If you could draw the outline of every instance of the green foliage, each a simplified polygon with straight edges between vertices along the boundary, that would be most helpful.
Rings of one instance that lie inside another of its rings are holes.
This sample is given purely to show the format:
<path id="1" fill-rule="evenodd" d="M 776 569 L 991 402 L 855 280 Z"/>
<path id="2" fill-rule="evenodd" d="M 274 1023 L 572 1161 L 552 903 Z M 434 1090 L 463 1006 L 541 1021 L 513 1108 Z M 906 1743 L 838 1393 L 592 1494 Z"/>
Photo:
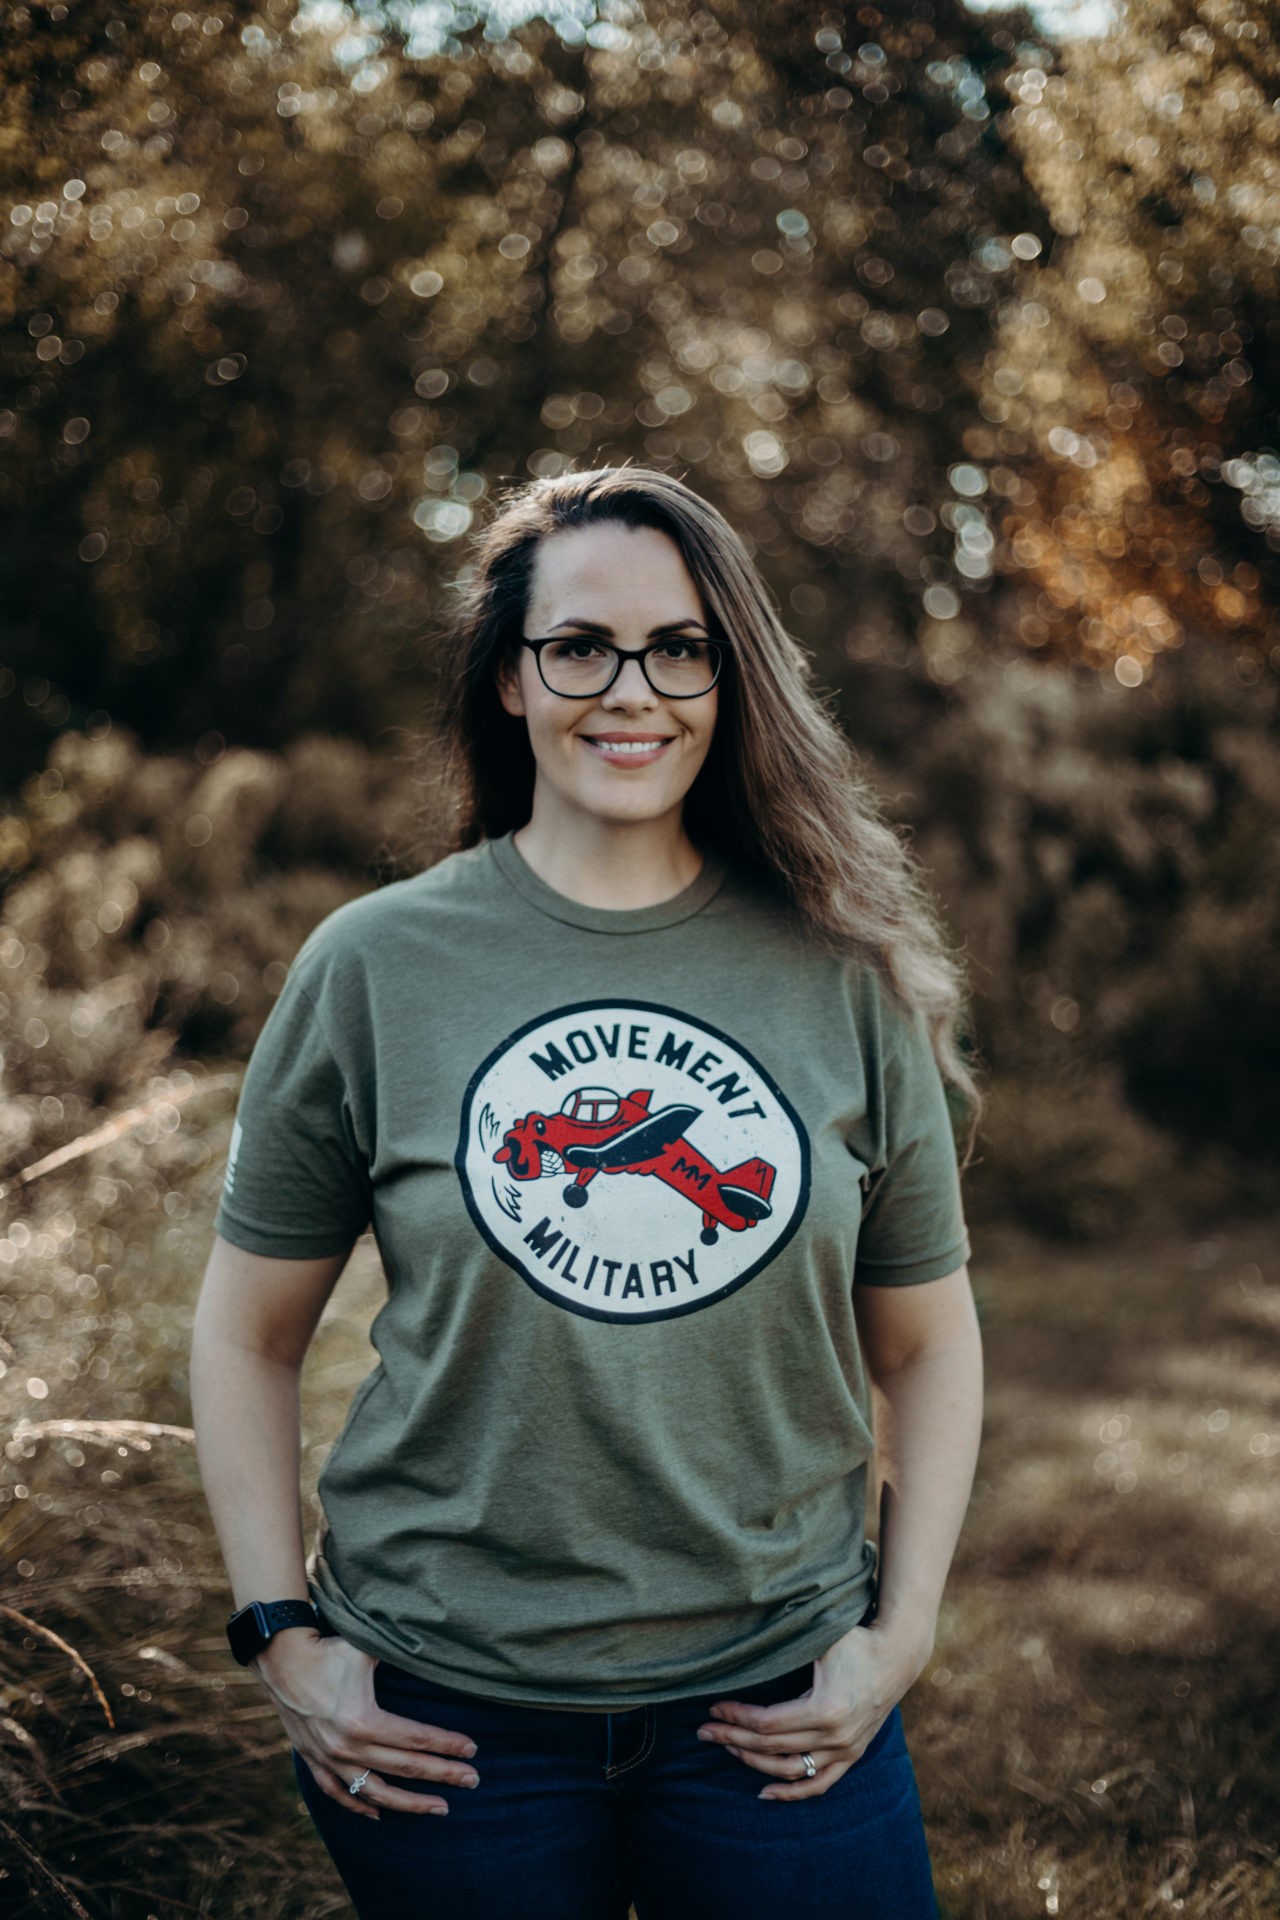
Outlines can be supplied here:
<path id="1" fill-rule="evenodd" d="M 474 12 L 426 37 L 398 9 L 306 9 L 286 0 L 172 12 L 81 0 L 74 9 L 16 7 L 0 49 L 7 121 L 1 142 L 0 439 L 10 767 L 38 766 L 49 733 L 103 712 L 163 748 L 215 727 L 242 744 L 278 746 L 303 728 L 372 737 L 432 693 L 430 648 L 458 538 L 512 477 L 634 456 L 684 472 L 730 514 L 828 669 L 847 643 L 920 646 L 941 685 L 957 679 L 996 631 L 1139 678 L 1185 635 L 1216 634 L 1259 676 L 1276 671 L 1275 345 L 1280 256 L 1266 213 L 1276 190 L 1280 35 L 1266 14 L 1209 24 L 1190 0 L 1127 9 L 1113 35 L 1046 48 L 1018 10 L 996 19 L 944 0 L 845 20 L 723 0 L 684 19 L 634 7 L 576 26 L 532 18 L 508 33 Z"/>
<path id="2" fill-rule="evenodd" d="M 1232 661 L 1203 643 L 1167 655 L 1152 683 L 1129 689 L 1083 668 L 1032 662 L 1012 650 L 974 667 L 940 709 L 925 672 L 869 668 L 844 680 L 842 701 L 852 736 L 872 735 L 863 756 L 933 877 L 970 967 L 973 1023 L 993 1095 L 971 1191 L 975 1210 L 1067 1234 L 1095 1235 L 1144 1220 L 1209 1219 L 1224 1206 L 1266 1204 L 1280 1119 L 1280 743 L 1276 695 L 1241 677 Z"/>
<path id="3" fill-rule="evenodd" d="M 245 1056 L 302 938 L 320 918 L 377 880 L 393 877 L 422 850 L 429 791 L 411 765 L 345 742 L 303 736 L 280 755 L 206 746 L 202 754 L 146 756 L 129 736 L 106 731 L 95 738 L 65 732 L 55 741 L 47 768 L 27 783 L 22 810 L 0 820 L 15 875 L 0 906 L 0 1014 L 5 1034 L 0 1097 L 0 1177 L 69 1143 L 147 1091 L 161 1070 Z"/>
<path id="4" fill-rule="evenodd" d="M 1193 0 L 1134 0 L 1118 6 L 1113 30 L 1064 45 L 1056 74 L 1029 67 L 1009 77 L 1010 109 L 1001 124 L 1057 236 L 1037 278 L 1034 307 L 1005 316 L 992 382 L 1005 397 L 987 417 L 1014 434 L 1004 479 L 1006 553 L 1043 591 L 1020 598 L 1019 630 L 1035 646 L 1073 632 L 1080 657 L 1139 676 L 1186 635 L 1217 633 L 1255 679 L 1280 668 L 1275 615 L 1280 529 L 1277 446 L 1280 238 L 1273 216 L 1280 176 L 1280 19 L 1273 8 L 1204 7 Z"/>
<path id="5" fill-rule="evenodd" d="M 505 35 L 475 17 L 432 50 L 370 10 L 304 9 L 287 0 L 176 12 L 81 0 L 66 18 L 24 7 L 0 53 L 9 133 L 0 151 L 0 247 L 11 326 L 0 337 L 0 438 L 5 446 L 0 586 L 10 612 L 0 662 L 14 676 L 12 766 L 38 766 L 50 727 L 81 726 L 98 710 L 164 749 L 217 727 L 230 741 L 275 748 L 304 728 L 373 738 L 432 690 L 424 633 L 439 618 L 460 535 L 511 478 L 635 456 L 686 473 L 731 515 L 815 645 L 834 648 L 856 583 L 866 620 L 913 636 L 927 588 L 956 579 L 951 467 L 969 432 L 985 435 L 979 386 L 992 319 L 1008 286 L 1032 272 L 995 236 L 1045 224 L 996 132 L 983 78 L 1008 60 L 979 17 L 949 0 L 896 17 L 814 27 L 804 13 L 736 1 L 573 31 L 536 18 Z"/>
<path id="6" fill-rule="evenodd" d="M 127 730 L 139 747 L 128 800 L 74 801 L 87 843 L 50 837 L 65 796 L 57 758 L 0 829 L 16 948 L 46 956 L 0 969 L 20 1018 L 8 1047 L 10 1156 L 56 1147 L 171 1052 L 243 1054 L 266 1002 L 263 979 L 327 905 L 362 883 L 408 732 L 430 722 L 435 650 L 461 537 L 513 477 L 634 456 L 684 473 L 734 519 L 935 875 L 974 965 L 975 1034 L 1000 1090 L 973 1199 L 1093 1233 L 1174 1194 L 1192 1212 L 1250 1196 L 1277 1119 L 1275 605 L 1274 338 L 1279 256 L 1264 214 L 1276 181 L 1277 30 L 1263 16 L 1207 22 L 1189 0 L 1129 9 L 1105 39 L 1045 47 L 1025 14 L 977 15 L 947 2 L 843 19 L 725 1 L 677 20 L 643 9 L 499 29 L 481 14 L 443 23 L 431 45 L 401 10 L 302 10 L 290 0 L 177 13 L 83 4 L 18 9 L 0 51 L 8 111 L 0 162 L 12 203 L 0 239 L 11 325 L 0 341 L 4 774 L 11 792 L 59 737 Z M 25 1032 L 91 1017 L 68 995 L 113 992 L 64 1063 Z M 95 978 L 114 942 L 136 994 Z M 190 812 L 217 822 L 203 848 L 184 838 Z"/>

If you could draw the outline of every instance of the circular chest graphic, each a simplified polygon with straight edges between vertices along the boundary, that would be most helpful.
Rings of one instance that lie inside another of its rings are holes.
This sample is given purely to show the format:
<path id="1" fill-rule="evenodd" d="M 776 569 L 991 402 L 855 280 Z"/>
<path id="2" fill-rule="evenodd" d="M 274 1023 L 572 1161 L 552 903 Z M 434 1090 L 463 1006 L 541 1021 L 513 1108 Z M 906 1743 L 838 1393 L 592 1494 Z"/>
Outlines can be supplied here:
<path id="1" fill-rule="evenodd" d="M 579 1003 L 550 1012 L 508 1037 L 478 1068 L 464 1098 L 456 1165 L 470 1213 L 492 1248 L 543 1296 L 581 1315 L 615 1321 L 654 1321 L 707 1308 L 753 1278 L 789 1240 L 803 1216 L 809 1192 L 809 1144 L 801 1121 L 779 1087 L 752 1056 L 714 1027 L 658 1003 L 620 1000 Z"/>

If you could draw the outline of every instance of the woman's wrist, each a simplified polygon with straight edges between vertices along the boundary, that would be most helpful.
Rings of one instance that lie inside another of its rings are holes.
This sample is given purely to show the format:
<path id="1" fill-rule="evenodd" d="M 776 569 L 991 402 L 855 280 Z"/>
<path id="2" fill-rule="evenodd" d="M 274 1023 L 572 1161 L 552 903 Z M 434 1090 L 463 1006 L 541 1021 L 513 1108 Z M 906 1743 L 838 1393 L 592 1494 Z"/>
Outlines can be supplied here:
<path id="1" fill-rule="evenodd" d="M 894 1666 L 909 1675 L 908 1684 L 912 1684 L 928 1664 L 934 1651 L 936 1635 L 936 1615 L 904 1612 L 900 1613 L 878 1613 L 867 1629 L 874 1634 Z"/>
<path id="2" fill-rule="evenodd" d="M 321 1644 L 324 1637 L 314 1627 L 298 1626 L 281 1630 L 273 1635 L 261 1652 L 249 1663 L 261 1679 L 277 1692 L 287 1689 L 290 1670 L 295 1666 L 302 1648 Z"/>

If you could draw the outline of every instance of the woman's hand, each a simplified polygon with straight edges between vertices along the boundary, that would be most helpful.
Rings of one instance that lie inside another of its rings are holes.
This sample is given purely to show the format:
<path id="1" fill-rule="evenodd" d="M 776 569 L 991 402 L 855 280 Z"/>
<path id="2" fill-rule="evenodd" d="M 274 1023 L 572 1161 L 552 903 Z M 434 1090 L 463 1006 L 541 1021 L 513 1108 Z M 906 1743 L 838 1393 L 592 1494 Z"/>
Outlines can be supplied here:
<path id="1" fill-rule="evenodd" d="M 796 1800 L 823 1794 L 859 1759 L 889 1715 L 923 1669 L 932 1651 L 932 1635 L 894 1633 L 875 1622 L 851 1629 L 814 1663 L 814 1680 L 810 1691 L 795 1700 L 764 1706 L 723 1701 L 712 1708 L 713 1720 L 699 1729 L 699 1738 L 723 1745 L 749 1765 L 777 1782 L 762 1789 L 760 1799 Z M 810 1753 L 818 1771 L 809 1779 L 801 1755 Z"/>
<path id="2" fill-rule="evenodd" d="M 322 1791 L 349 1811 L 377 1820 L 380 1807 L 416 1813 L 448 1813 L 448 1801 L 391 1785 L 386 1773 L 467 1787 L 479 1784 L 475 1769 L 448 1755 L 470 1760 L 477 1748 L 467 1736 L 386 1712 L 375 1701 L 373 1675 L 377 1660 L 335 1634 L 323 1636 L 308 1629 L 288 1629 L 277 1634 L 251 1665 L 269 1694 L 294 1748 L 300 1753 Z M 371 1768 L 357 1795 L 350 1792 L 350 1782 Z"/>

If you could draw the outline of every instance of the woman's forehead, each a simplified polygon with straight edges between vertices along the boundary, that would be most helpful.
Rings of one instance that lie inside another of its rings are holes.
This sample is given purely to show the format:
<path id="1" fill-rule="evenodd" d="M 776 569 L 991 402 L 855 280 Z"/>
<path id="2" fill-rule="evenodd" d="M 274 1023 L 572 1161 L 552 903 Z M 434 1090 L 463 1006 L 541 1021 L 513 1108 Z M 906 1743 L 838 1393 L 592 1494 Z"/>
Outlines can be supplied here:
<path id="1" fill-rule="evenodd" d="M 605 618 L 603 609 L 638 603 L 660 611 L 670 605 L 669 620 L 701 611 L 697 588 L 675 541 L 658 529 L 604 523 L 562 531 L 543 539 L 536 552 L 530 599 L 552 619 L 557 614 Z"/>

